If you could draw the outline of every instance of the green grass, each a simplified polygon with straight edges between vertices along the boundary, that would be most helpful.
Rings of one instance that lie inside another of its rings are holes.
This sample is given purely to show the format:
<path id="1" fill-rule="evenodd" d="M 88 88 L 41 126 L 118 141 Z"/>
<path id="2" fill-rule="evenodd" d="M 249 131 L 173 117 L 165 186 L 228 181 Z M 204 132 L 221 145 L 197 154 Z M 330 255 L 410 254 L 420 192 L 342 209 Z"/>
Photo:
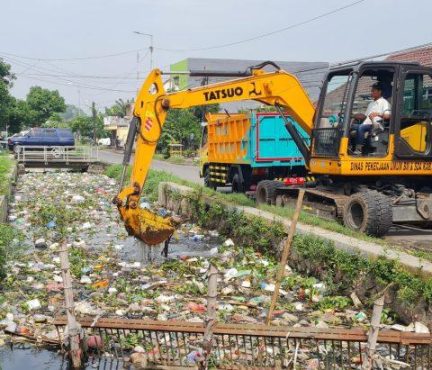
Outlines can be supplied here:
<path id="1" fill-rule="evenodd" d="M 144 196 L 153 201 L 157 199 L 158 193 L 158 186 L 160 182 L 172 182 L 190 187 L 198 191 L 202 191 L 205 196 L 224 202 L 228 202 L 245 206 L 255 206 L 255 202 L 244 195 L 239 193 L 221 193 L 208 188 L 205 188 L 200 185 L 180 178 L 169 173 L 163 171 L 150 169 L 144 188 Z M 109 165 L 105 171 L 105 175 L 118 180 L 120 179 L 122 171 L 122 165 L 116 165 Z M 131 168 L 129 165 L 126 175 L 127 178 L 130 178 Z"/>
<path id="2" fill-rule="evenodd" d="M 347 228 L 341 224 L 336 221 L 321 218 L 315 215 L 303 211 L 300 215 L 299 220 L 304 223 L 309 225 L 316 226 L 321 228 L 339 233 L 348 236 L 367 241 L 384 245 L 389 245 L 385 240 L 373 237 Z M 279 207 L 267 205 L 260 205 L 259 208 L 266 211 L 270 212 L 279 216 L 291 219 L 294 213 L 294 209 L 290 207 Z"/>
<path id="3" fill-rule="evenodd" d="M 165 157 L 163 154 L 155 154 L 154 157 L 154 159 L 160 160 L 168 162 L 175 164 L 185 164 L 188 162 L 187 159 L 181 156 L 177 155 L 166 158 Z"/>
<path id="4" fill-rule="evenodd" d="M 12 161 L 7 154 L 0 154 L 0 195 L 4 195 L 7 191 L 9 183 L 6 181 L 7 177 L 11 170 L 12 166 Z"/>

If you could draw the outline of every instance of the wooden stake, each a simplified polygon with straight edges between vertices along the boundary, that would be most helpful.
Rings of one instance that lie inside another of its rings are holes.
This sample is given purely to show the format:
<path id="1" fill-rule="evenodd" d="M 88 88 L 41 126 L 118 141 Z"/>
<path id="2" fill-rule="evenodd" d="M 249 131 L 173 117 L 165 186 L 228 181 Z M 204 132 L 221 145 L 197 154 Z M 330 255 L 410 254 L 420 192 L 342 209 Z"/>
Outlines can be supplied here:
<path id="1" fill-rule="evenodd" d="M 70 354 L 73 368 L 78 370 L 81 366 L 80 331 L 80 329 L 75 317 L 74 308 L 74 304 L 72 284 L 72 280 L 70 272 L 70 265 L 68 255 L 68 249 L 66 243 L 63 243 L 59 252 L 60 256 L 61 267 L 63 280 L 65 301 L 65 307 L 67 315 L 68 325 L 68 332 L 70 343 Z"/>
<path id="2" fill-rule="evenodd" d="M 217 303 L 217 286 L 218 270 L 216 266 L 211 263 L 209 270 L 208 286 L 207 309 L 207 313 L 206 326 L 204 334 L 203 342 L 204 356 L 205 360 L 202 368 L 208 370 L 208 359 L 212 349 L 213 343 L 213 327 L 216 323 Z"/>
<path id="3" fill-rule="evenodd" d="M 289 232 L 283 248 L 281 259 L 279 264 L 279 268 L 276 280 L 275 287 L 272 298 L 266 321 L 266 325 L 270 325 L 273 314 L 274 309 L 276 305 L 279 295 L 280 286 L 283 278 L 285 274 L 285 269 L 288 259 L 293 238 L 295 234 L 296 227 L 301 210 L 305 191 L 306 190 L 300 188 L 297 200 L 295 211 L 293 217 L 291 221 Z"/>
<path id="4" fill-rule="evenodd" d="M 368 336 L 367 353 L 367 357 L 365 361 L 362 365 L 362 369 L 369 370 L 373 369 L 373 366 L 375 358 L 376 347 L 379 331 L 382 313 L 384 305 L 384 293 L 380 297 L 375 300 L 373 310 L 370 328 Z"/>

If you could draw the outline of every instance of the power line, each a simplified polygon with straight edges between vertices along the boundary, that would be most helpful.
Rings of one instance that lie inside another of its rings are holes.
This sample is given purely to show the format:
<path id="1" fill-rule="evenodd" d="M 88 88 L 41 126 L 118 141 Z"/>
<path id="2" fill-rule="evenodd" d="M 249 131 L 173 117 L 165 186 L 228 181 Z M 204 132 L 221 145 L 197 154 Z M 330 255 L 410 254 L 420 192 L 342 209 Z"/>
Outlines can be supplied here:
<path id="1" fill-rule="evenodd" d="M 323 18 L 334 14 L 357 5 L 368 0 L 357 0 L 353 2 L 341 7 L 332 10 L 321 14 L 303 21 L 289 25 L 285 27 L 272 31 L 260 34 L 256 36 L 241 40 L 212 46 L 199 48 L 181 49 L 155 48 L 155 49 L 163 51 L 176 52 L 184 52 L 201 51 L 224 48 L 237 45 L 257 40 L 266 37 L 279 33 L 302 26 Z"/>
<path id="2" fill-rule="evenodd" d="M 81 57 L 61 58 L 47 58 L 33 57 L 23 56 L 11 53 L 4 52 L 0 52 L 0 54 L 2 54 L 22 59 L 32 60 L 39 61 L 75 61 L 86 60 L 101 59 L 115 57 L 132 53 L 134 53 L 148 49 L 146 48 L 141 48 L 139 49 L 135 49 L 116 53 L 96 56 Z"/>
<path id="3" fill-rule="evenodd" d="M 176 52 L 202 51 L 223 48 L 237 45 L 248 42 L 254 41 L 263 38 L 308 24 L 318 20 L 337 13 L 366 1 L 368 0 L 357 0 L 348 4 L 305 20 L 268 32 L 260 34 L 256 36 L 241 40 L 207 47 L 183 49 L 175 49 L 154 47 L 154 49 L 163 51 Z M 100 59 L 114 57 L 146 50 L 148 48 L 143 48 L 137 49 L 110 54 L 95 56 L 63 58 L 45 58 L 22 56 L 16 54 L 4 52 L 0 52 L 2 54 L 23 59 L 39 61 L 76 61 Z"/>
<path id="4" fill-rule="evenodd" d="M 131 93 L 135 93 L 135 91 L 133 90 L 124 90 L 107 88 L 99 86 L 94 86 L 80 83 L 76 83 L 71 81 L 63 80 L 64 82 L 55 81 L 42 78 L 23 76 L 25 78 L 40 81 L 58 85 L 72 87 L 77 87 L 85 89 L 97 90 L 102 91 L 118 92 Z"/>

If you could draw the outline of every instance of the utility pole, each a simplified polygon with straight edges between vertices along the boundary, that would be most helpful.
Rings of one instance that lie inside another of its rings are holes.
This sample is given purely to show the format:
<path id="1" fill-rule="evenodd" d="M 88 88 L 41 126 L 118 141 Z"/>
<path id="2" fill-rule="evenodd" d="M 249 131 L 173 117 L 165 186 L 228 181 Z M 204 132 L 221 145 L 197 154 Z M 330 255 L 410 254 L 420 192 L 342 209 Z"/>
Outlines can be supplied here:
<path id="1" fill-rule="evenodd" d="M 78 116 L 81 116 L 81 95 L 79 87 L 78 89 L 78 110 L 79 108 L 78 112 Z"/>
<path id="2" fill-rule="evenodd" d="M 93 100 L 91 110 L 92 110 L 93 128 L 93 138 L 95 145 L 96 143 L 96 133 L 97 115 L 97 111 L 95 106 L 95 102 Z"/>
<path id="3" fill-rule="evenodd" d="M 139 35 L 144 36 L 150 37 L 150 45 L 149 49 L 150 53 L 150 70 L 154 69 L 153 68 L 153 53 L 154 49 L 153 42 L 153 36 L 152 34 L 144 33 L 137 31 L 133 31 L 134 33 Z"/>
<path id="4" fill-rule="evenodd" d="M 136 61 L 137 63 L 137 93 L 138 93 L 140 85 L 140 81 L 139 68 L 139 52 L 137 51 Z"/>

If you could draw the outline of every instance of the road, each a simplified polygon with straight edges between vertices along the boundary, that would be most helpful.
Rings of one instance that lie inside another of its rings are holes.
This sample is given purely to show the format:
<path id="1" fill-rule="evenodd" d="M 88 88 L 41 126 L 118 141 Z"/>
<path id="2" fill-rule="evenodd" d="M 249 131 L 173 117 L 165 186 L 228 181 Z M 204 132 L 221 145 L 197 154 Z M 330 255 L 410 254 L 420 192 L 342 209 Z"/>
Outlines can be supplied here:
<path id="1" fill-rule="evenodd" d="M 199 171 L 197 166 L 187 165 L 182 165 L 174 164 L 167 162 L 153 159 L 151 167 L 152 169 L 161 170 L 172 174 L 181 178 L 198 184 L 203 185 L 203 179 L 199 177 Z M 121 164 L 123 159 L 123 154 L 121 153 L 105 150 L 99 150 L 99 160 L 107 163 L 116 164 Z"/>

